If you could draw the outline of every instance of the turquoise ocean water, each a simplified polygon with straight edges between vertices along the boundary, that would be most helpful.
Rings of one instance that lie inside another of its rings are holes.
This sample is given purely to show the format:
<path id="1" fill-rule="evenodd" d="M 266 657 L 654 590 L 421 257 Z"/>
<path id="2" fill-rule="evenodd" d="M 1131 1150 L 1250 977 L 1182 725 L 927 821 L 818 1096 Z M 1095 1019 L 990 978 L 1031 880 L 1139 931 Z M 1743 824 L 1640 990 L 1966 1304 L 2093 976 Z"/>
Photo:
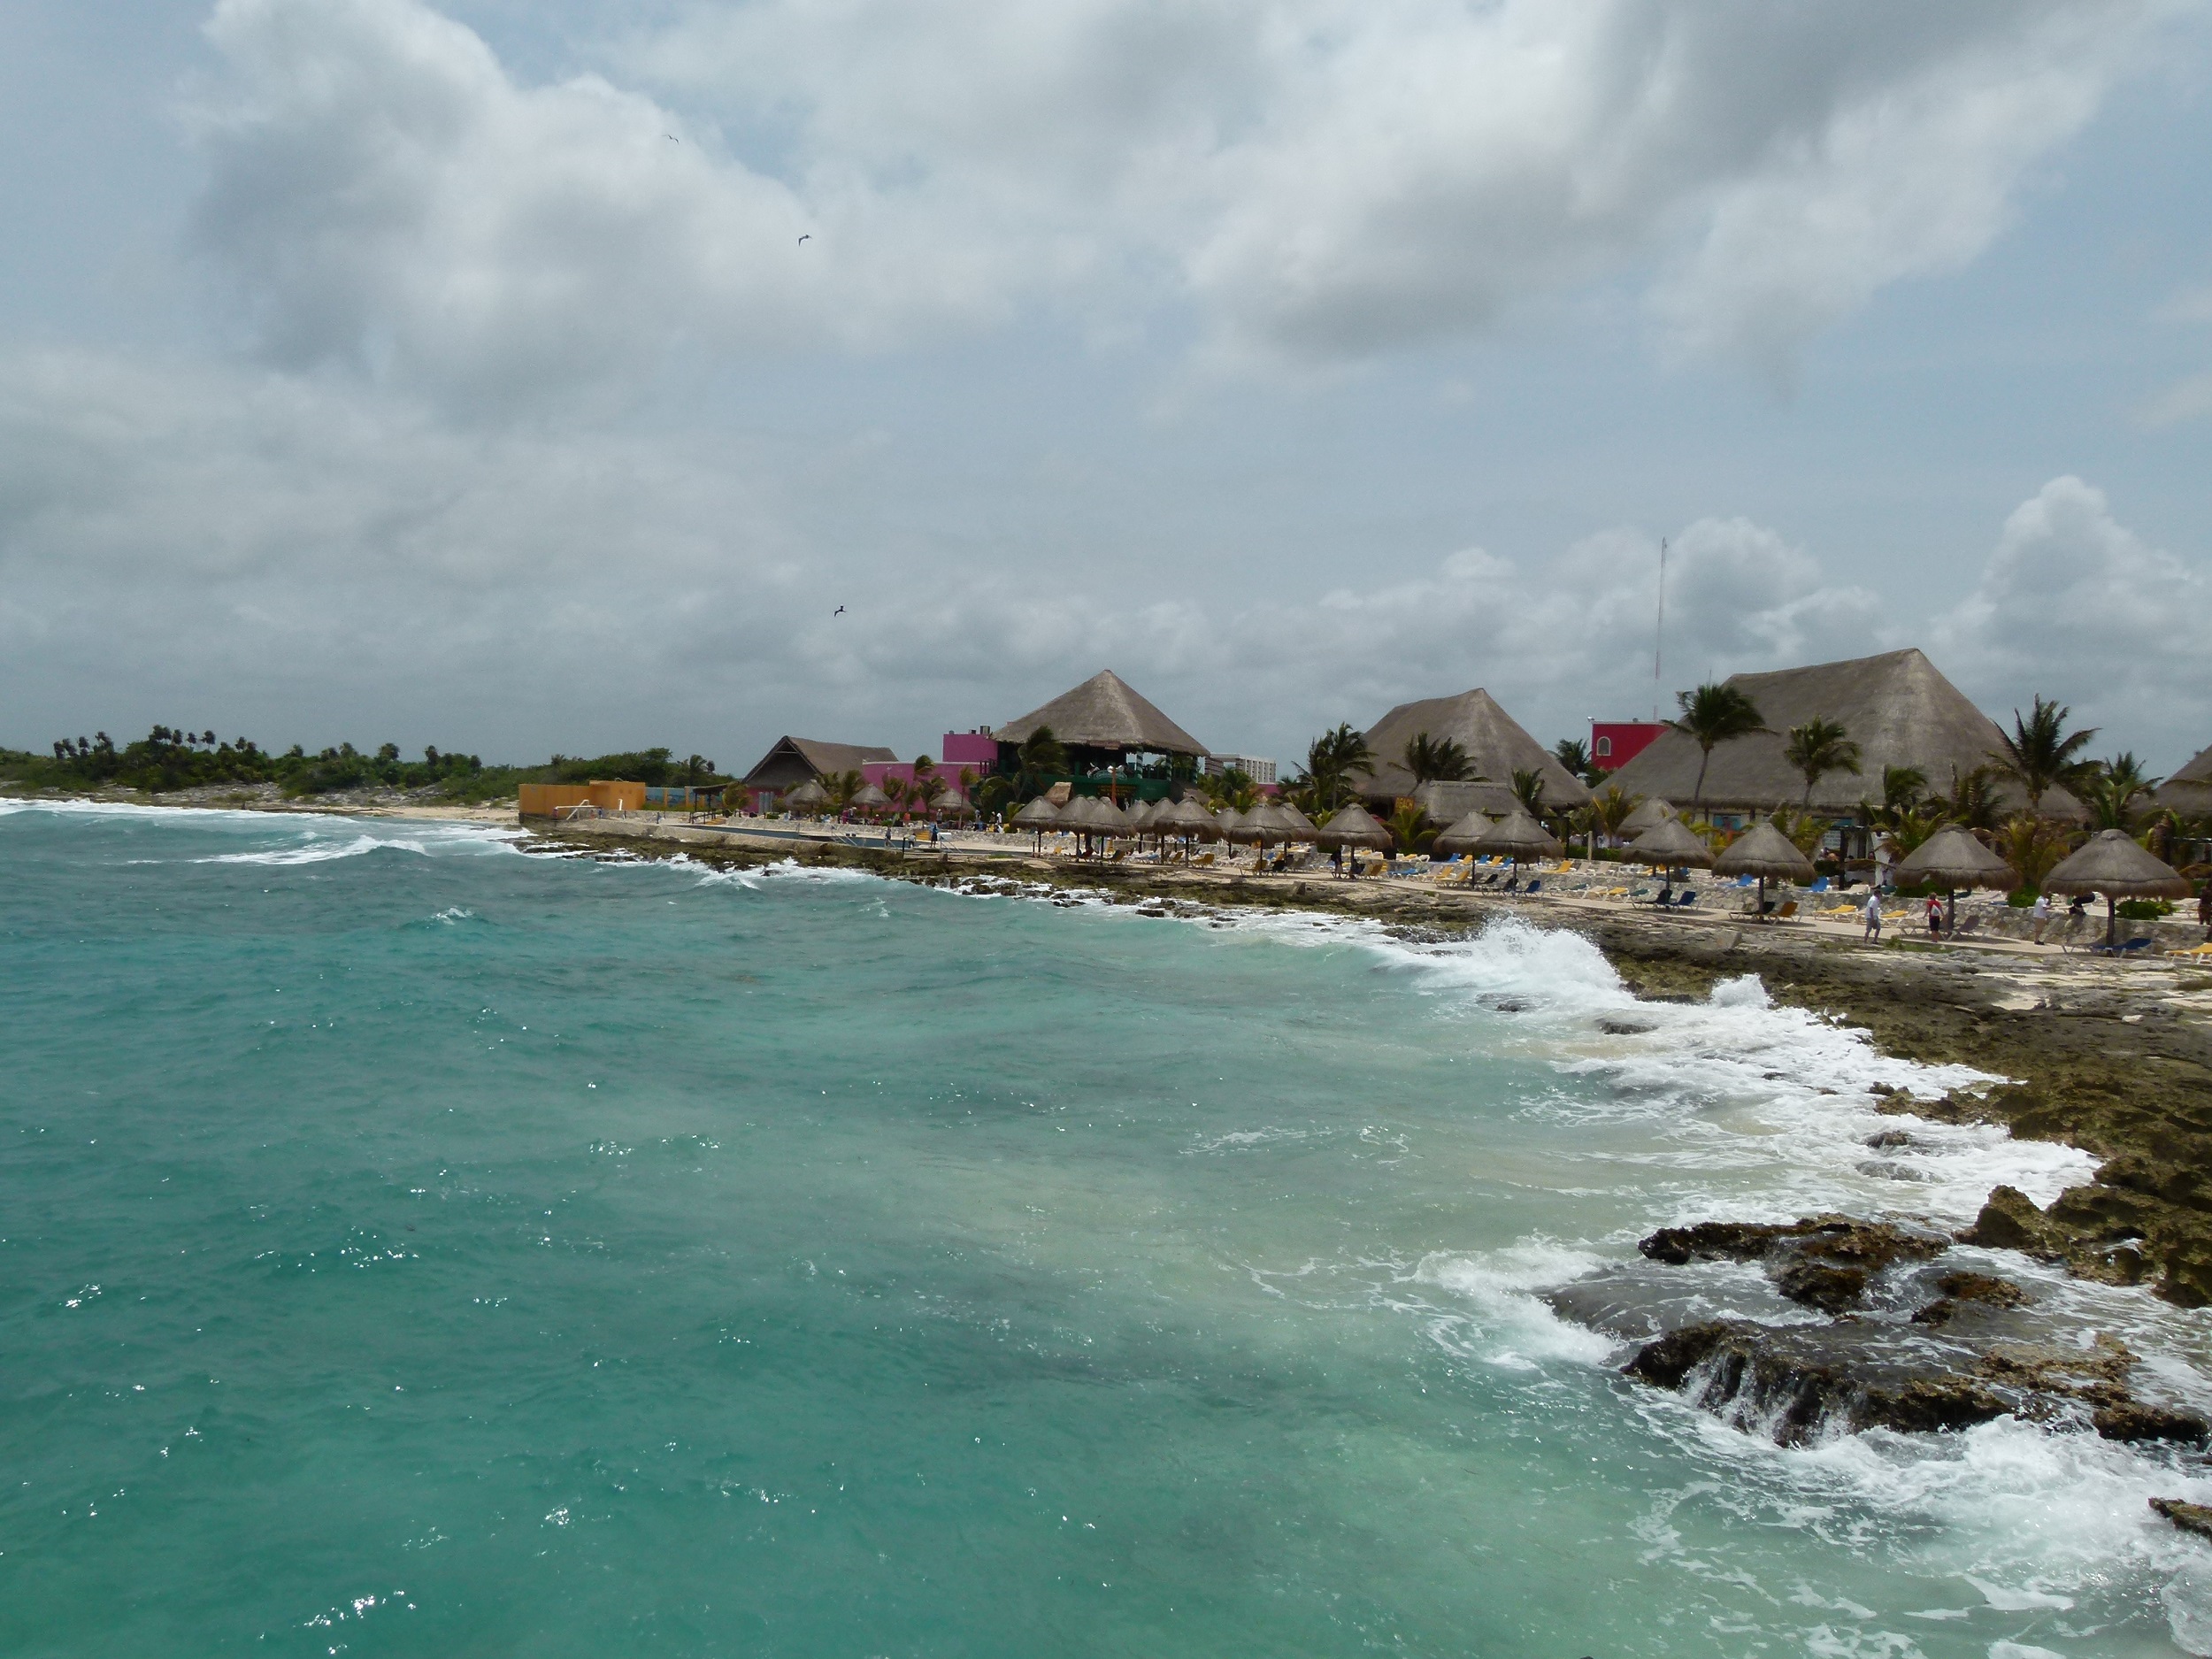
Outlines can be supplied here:
<path id="1" fill-rule="evenodd" d="M 1138 914 L 840 877 L 545 857 L 485 830 L 248 815 L 0 807 L 0 1654 L 43 1655 L 2135 1655 L 2212 1647 L 2207 1553 L 2147 1514 L 2149 1494 L 2212 1496 L 2196 1465 L 2007 1422 L 1940 1440 L 1874 1435 L 1785 1452 L 1621 1380 L 1607 1342 L 1556 1321 L 1532 1293 L 1621 1257 L 1655 1225 L 1834 1206 L 1963 1218 L 2000 1179 L 2046 1200 L 2090 1166 L 2070 1150 L 1935 1127 L 1911 1184 L 1867 1169 L 1868 1081 L 1941 1083 L 1738 982 L 1702 1006 L 1636 1007 L 1586 945 L 1508 926 L 1448 948 L 1399 942 L 1354 924 Z M 2194 1388 L 2205 1317 L 2039 1279 Z M 1609 1036 L 1597 1022 L 1632 1011 L 1652 1030 Z"/>

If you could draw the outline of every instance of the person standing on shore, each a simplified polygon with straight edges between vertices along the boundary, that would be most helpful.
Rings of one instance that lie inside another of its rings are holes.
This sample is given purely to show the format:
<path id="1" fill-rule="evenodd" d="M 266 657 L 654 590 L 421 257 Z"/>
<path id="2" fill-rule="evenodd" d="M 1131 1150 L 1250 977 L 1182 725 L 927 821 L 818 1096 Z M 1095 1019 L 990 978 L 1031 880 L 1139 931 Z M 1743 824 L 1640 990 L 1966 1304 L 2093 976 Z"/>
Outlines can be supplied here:
<path id="1" fill-rule="evenodd" d="M 1942 901 L 1936 895 L 1931 893 L 1926 901 L 1926 918 L 1929 933 L 1932 941 L 1939 940 L 1942 931 L 1943 911 Z"/>
<path id="2" fill-rule="evenodd" d="M 2033 923 L 2032 942 L 2039 946 L 2044 943 L 2045 933 L 2051 919 L 2052 911 L 2048 895 L 2039 891 L 2032 910 Z"/>
<path id="3" fill-rule="evenodd" d="M 1879 887 L 1870 887 L 1863 909 L 1864 942 L 1879 943 L 1883 920 Z"/>
<path id="4" fill-rule="evenodd" d="M 2198 923 L 2206 930 L 2207 942 L 2212 942 L 2212 880 L 2208 880 L 2200 887 L 2197 910 Z"/>

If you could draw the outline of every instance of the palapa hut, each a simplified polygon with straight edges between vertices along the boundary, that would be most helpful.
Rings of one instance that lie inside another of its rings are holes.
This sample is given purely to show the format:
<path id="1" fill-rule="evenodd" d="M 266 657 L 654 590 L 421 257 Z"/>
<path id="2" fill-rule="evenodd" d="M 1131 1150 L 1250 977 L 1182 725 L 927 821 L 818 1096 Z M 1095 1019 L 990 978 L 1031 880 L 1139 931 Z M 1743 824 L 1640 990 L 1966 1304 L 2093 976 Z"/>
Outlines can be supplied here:
<path id="1" fill-rule="evenodd" d="M 1659 869 L 1690 868 L 1711 869 L 1716 858 L 1709 846 L 1677 818 L 1663 818 L 1637 837 L 1626 849 L 1632 859 Z"/>
<path id="2" fill-rule="evenodd" d="M 1955 892 L 1960 889 L 1987 889 L 2008 892 L 2019 885 L 2020 878 L 2011 866 L 1958 824 L 1950 824 L 1939 830 L 1896 865 L 1893 879 L 1900 885 L 1930 884 L 1945 891 L 1947 902 L 1946 932 L 1955 932 Z"/>
<path id="3" fill-rule="evenodd" d="M 1624 791 L 1677 802 L 1723 822 L 1804 803 L 1806 780 L 1784 757 L 1787 729 L 1820 717 L 1835 721 L 1861 749 L 1861 772 L 1827 772 L 1812 788 L 1810 808 L 1825 818 L 1855 820 L 1861 802 L 1880 800 L 1885 766 L 1911 767 L 1923 773 L 1932 794 L 1949 791 L 1954 779 L 1989 764 L 2003 741 L 1998 725 L 1968 701 L 1916 648 L 1876 656 L 1770 672 L 1732 675 L 1726 682 L 1749 697 L 1770 730 L 1721 743 L 1713 749 L 1701 798 L 1694 802 L 1701 756 L 1696 741 L 1679 731 L 1666 730 L 1611 776 Z M 2081 817 L 2078 802 L 2055 788 L 2042 797 L 2046 814 L 2063 818 Z M 2022 806 L 2025 797 L 2016 785 L 2000 783 L 2000 799 Z"/>
<path id="4" fill-rule="evenodd" d="M 787 810 L 809 813 L 818 813 L 829 803 L 830 796 L 828 792 L 818 780 L 810 779 L 783 796 L 783 805 Z"/>
<path id="5" fill-rule="evenodd" d="M 1325 848 L 1353 849 L 1360 848 L 1387 851 L 1393 844 L 1391 833 L 1356 801 L 1335 810 L 1314 833 L 1315 842 Z"/>
<path id="6" fill-rule="evenodd" d="M 2168 808 L 2183 818 L 2202 818 L 2212 814 L 2212 748 L 2206 749 L 2162 783 L 2153 797 L 2156 804 Z"/>
<path id="7" fill-rule="evenodd" d="M 1545 809 L 1569 810 L 1587 803 L 1590 791 L 1517 724 L 1486 690 L 1478 687 L 1455 696 L 1421 700 L 1395 706 L 1364 734 L 1377 762 L 1374 770 L 1357 780 L 1363 799 L 1386 803 L 1399 797 L 1416 799 L 1435 821 L 1449 824 L 1479 809 L 1501 817 L 1520 806 L 1510 787 L 1515 771 L 1537 771 L 1544 780 L 1540 799 Z M 1418 786 L 1402 759 L 1409 742 L 1425 732 L 1432 741 L 1453 741 L 1465 751 L 1475 782 L 1448 783 L 1433 781 Z"/>
<path id="8" fill-rule="evenodd" d="M 1678 819 L 1676 809 L 1667 801 L 1657 797 L 1646 797 L 1624 821 L 1618 833 L 1632 841 L 1663 823 Z"/>
<path id="9" fill-rule="evenodd" d="M 1156 815 L 1154 821 L 1156 828 L 1164 833 L 1171 833 L 1180 838 L 1210 841 L 1222 839 L 1223 829 L 1216 815 L 1194 796 L 1187 796 Z"/>
<path id="10" fill-rule="evenodd" d="M 810 781 L 849 772 L 857 772 L 869 764 L 896 764 L 899 757 L 889 748 L 851 745 L 787 736 L 781 737 L 743 778 L 741 787 L 748 792 L 783 794 Z"/>
<path id="11" fill-rule="evenodd" d="M 1103 671 L 1048 703 L 992 730 L 999 744 L 1002 770 L 1011 767 L 1014 749 L 1043 726 L 1067 749 L 1073 771 L 1088 773 L 1122 764 L 1133 754 L 1202 758 L 1209 753 L 1205 747 L 1111 671 Z"/>
<path id="12" fill-rule="evenodd" d="M 1813 863 L 1769 821 L 1759 822 L 1739 836 L 1716 858 L 1712 866 L 1715 875 L 1724 878 L 1757 877 L 1759 912 L 1764 913 L 1766 884 L 1770 879 L 1804 882 L 1815 879 Z"/>
<path id="13" fill-rule="evenodd" d="M 2116 900 L 2132 898 L 2186 899 L 2193 892 L 2188 880 L 2139 846 L 2122 830 L 2109 829 L 2098 833 L 2085 845 L 2058 864 L 2043 880 L 2043 890 L 2061 895 L 2099 894 L 2106 898 L 2108 908 L 2107 949 L 2116 946 Z"/>
<path id="14" fill-rule="evenodd" d="M 850 805 L 853 810 L 865 813 L 874 813 L 888 810 L 892 804 L 887 793 L 871 783 L 864 786 L 851 797 Z"/>
<path id="15" fill-rule="evenodd" d="M 1031 829 L 1035 837 L 1038 849 L 1041 849 L 1041 835 L 1046 830 L 1062 827 L 1062 810 L 1047 796 L 1040 795 L 1022 806 L 1009 821 L 1014 827 Z"/>

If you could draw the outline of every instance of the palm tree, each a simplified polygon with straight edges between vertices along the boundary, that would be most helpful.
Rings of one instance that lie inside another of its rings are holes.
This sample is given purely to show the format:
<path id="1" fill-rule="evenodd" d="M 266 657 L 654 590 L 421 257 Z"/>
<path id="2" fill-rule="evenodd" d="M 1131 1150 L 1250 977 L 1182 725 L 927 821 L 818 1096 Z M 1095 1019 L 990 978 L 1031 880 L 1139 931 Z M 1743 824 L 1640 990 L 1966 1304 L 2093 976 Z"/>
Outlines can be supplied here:
<path id="1" fill-rule="evenodd" d="M 1414 853 L 1425 850 L 1433 842 L 1438 832 L 1429 822 L 1425 810 L 1417 803 L 1409 803 L 1398 807 L 1386 826 L 1401 852 Z"/>
<path id="2" fill-rule="evenodd" d="M 1603 770 L 1596 765 L 1583 739 L 1562 739 L 1554 746 L 1553 756 L 1566 771 L 1587 787 L 1594 788 L 1603 777 Z"/>
<path id="3" fill-rule="evenodd" d="M 1308 810 L 1334 810 L 1352 792 L 1351 778 L 1356 773 L 1372 771 L 1376 757 L 1363 734 L 1342 722 L 1335 728 L 1317 737 L 1310 745 L 1303 775 L 1293 780 L 1293 787 L 1309 801 Z"/>
<path id="4" fill-rule="evenodd" d="M 1511 791 L 1531 816 L 1540 818 L 1542 813 L 1542 799 L 1545 779 L 1540 768 L 1515 769 L 1511 774 Z"/>
<path id="5" fill-rule="evenodd" d="M 1595 827 L 1610 841 L 1617 837 L 1624 824 L 1643 803 L 1645 797 L 1626 792 L 1616 782 L 1594 796 L 1591 810 Z"/>
<path id="6" fill-rule="evenodd" d="M 850 805 L 853 799 L 865 786 L 864 775 L 859 770 L 849 770 L 833 773 L 823 774 L 819 780 L 828 797 L 826 804 L 833 814 L 841 814 Z"/>
<path id="7" fill-rule="evenodd" d="M 1801 810 L 1809 812 L 1811 794 L 1821 776 L 1840 771 L 1859 776 L 1861 770 L 1862 749 L 1839 723 L 1817 716 L 1788 730 L 1784 756 L 1788 764 L 1806 780 Z"/>
<path id="8" fill-rule="evenodd" d="M 2052 788 L 2072 780 L 2081 772 L 2080 751 L 2093 739 L 2097 728 L 2085 728 L 2069 733 L 2064 727 L 2071 709 L 2035 695 L 2029 716 L 2024 719 L 2016 707 L 2014 733 L 2001 735 L 2001 749 L 1989 756 L 2000 774 L 2017 781 L 2026 794 L 2030 812 L 2039 816 L 2041 798 Z"/>
<path id="9" fill-rule="evenodd" d="M 2136 797 L 2154 791 L 2161 780 L 2146 775 L 2133 752 L 2124 752 L 2110 760 L 2095 763 L 2093 770 L 2074 780 L 2091 812 L 2092 829 L 2117 828 L 2132 833 L 2139 815 L 2132 807 Z"/>
<path id="10" fill-rule="evenodd" d="M 1069 769 L 1069 760 L 1066 750 L 1047 726 L 1039 726 L 1021 745 L 1018 753 L 1018 766 L 1025 785 L 1034 780 L 1037 787 L 1025 788 L 1024 794 L 1033 794 L 1041 789 L 1044 780 L 1066 774 Z"/>
<path id="11" fill-rule="evenodd" d="M 1778 803 L 1769 815 L 1769 822 L 1809 858 L 1819 856 L 1818 850 L 1829 827 L 1828 820 L 1801 810 L 1794 810 Z"/>
<path id="12" fill-rule="evenodd" d="M 1681 718 L 1666 723 L 1673 729 L 1691 737 L 1701 749 L 1701 759 L 1692 803 L 1694 810 L 1701 806 L 1702 787 L 1713 749 L 1720 744 L 1768 730 L 1759 711 L 1747 695 L 1730 685 L 1708 682 L 1694 690 L 1677 693 Z"/>
<path id="13" fill-rule="evenodd" d="M 2069 854 L 2069 835 L 2061 825 L 2032 814 L 2021 813 L 2004 822 L 1993 838 L 1993 849 L 2020 877 L 2024 888 L 2039 891 L 2044 878 Z"/>
<path id="14" fill-rule="evenodd" d="M 1424 729 L 1406 743 L 1402 760 L 1417 785 L 1427 781 L 1470 781 L 1472 765 L 1463 745 L 1449 738 L 1434 739 Z"/>
<path id="15" fill-rule="evenodd" d="M 1961 774 L 1954 765 L 1952 787 L 1948 796 L 1931 798 L 1930 806 L 1947 820 L 1972 831 L 1995 831 L 2000 822 L 2000 805 L 1996 798 L 1992 769 L 1985 764 Z"/>

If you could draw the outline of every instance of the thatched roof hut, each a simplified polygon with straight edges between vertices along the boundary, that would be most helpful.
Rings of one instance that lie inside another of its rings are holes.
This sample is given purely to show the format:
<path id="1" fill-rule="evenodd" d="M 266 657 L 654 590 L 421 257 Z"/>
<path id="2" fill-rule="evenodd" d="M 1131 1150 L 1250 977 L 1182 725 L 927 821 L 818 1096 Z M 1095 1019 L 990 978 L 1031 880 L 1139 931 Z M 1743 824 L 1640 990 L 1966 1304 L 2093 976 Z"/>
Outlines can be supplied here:
<path id="1" fill-rule="evenodd" d="M 1631 843 L 1627 849 L 1633 860 L 1659 868 L 1688 867 L 1711 869 L 1716 857 L 1709 845 L 1675 817 L 1658 820 Z"/>
<path id="2" fill-rule="evenodd" d="M 830 798 L 828 792 L 818 780 L 809 779 L 783 796 L 783 804 L 788 810 L 813 811 L 827 805 Z"/>
<path id="3" fill-rule="evenodd" d="M 1374 772 L 1361 781 L 1360 793 L 1371 800 L 1417 795 L 1415 780 L 1402 758 L 1409 741 L 1424 732 L 1432 740 L 1455 741 L 1466 751 L 1472 772 L 1486 785 L 1504 789 L 1509 798 L 1513 772 L 1535 770 L 1543 777 L 1541 801 L 1546 808 L 1573 808 L 1588 803 L 1590 792 L 1506 712 L 1485 689 L 1477 688 L 1449 697 L 1425 699 L 1396 706 L 1364 734 L 1377 761 Z M 1476 803 L 1440 800 L 1433 805 L 1423 803 L 1432 816 L 1447 822 L 1474 808 Z"/>
<path id="4" fill-rule="evenodd" d="M 892 803 L 885 792 L 872 783 L 864 786 L 851 797 L 850 806 L 856 810 L 865 811 L 877 811 L 888 809 Z"/>
<path id="5" fill-rule="evenodd" d="M 1200 757 L 1209 754 L 1204 746 L 1110 671 L 1104 671 L 1039 708 L 994 729 L 993 735 L 1002 743 L 1021 743 L 1041 727 L 1048 727 L 1056 739 L 1071 749 Z"/>
<path id="6" fill-rule="evenodd" d="M 1501 818 L 1525 808 L 1506 783 L 1492 782 L 1429 780 L 1414 787 L 1409 795 L 1433 822 L 1455 826 L 1471 813 L 1479 813 L 1489 818 Z"/>
<path id="7" fill-rule="evenodd" d="M 1997 724 L 1969 702 L 1916 648 L 1877 656 L 1770 672 L 1733 675 L 1725 682 L 1750 697 L 1770 730 L 1720 744 L 1713 750 L 1698 806 L 1705 811 L 1759 812 L 1804 800 L 1804 779 L 1784 757 L 1787 729 L 1817 717 L 1837 721 L 1862 748 L 1861 772 L 1828 772 L 1813 788 L 1811 808 L 1830 817 L 1851 813 L 1863 800 L 1879 800 L 1885 766 L 1909 766 L 1924 774 L 1930 792 L 1947 792 L 1954 778 L 1988 764 L 2003 739 Z M 1686 803 L 1696 789 L 1701 752 L 1687 734 L 1667 729 L 1612 776 L 1623 789 Z M 2042 798 L 2047 815 L 2078 818 L 2079 803 L 2055 788 Z M 2025 802 L 2016 785 L 2000 785 L 2000 798 L 2015 804 Z"/>
<path id="8" fill-rule="evenodd" d="M 1655 796 L 1646 798 L 1629 815 L 1623 824 L 1619 833 L 1624 836 L 1633 839 L 1665 822 L 1675 820 L 1678 816 L 1675 809 L 1668 801 Z"/>
<path id="9" fill-rule="evenodd" d="M 781 792 L 813 780 L 848 772 L 856 772 L 871 764 L 896 763 L 899 757 L 889 748 L 844 744 L 786 736 L 780 738 L 741 780 L 745 788 Z"/>
<path id="10" fill-rule="evenodd" d="M 1720 877 L 1755 876 L 1763 882 L 1769 879 L 1810 882 L 1816 874 L 1811 861 L 1769 821 L 1761 821 L 1739 836 L 1714 860 L 1713 872 Z"/>
<path id="11" fill-rule="evenodd" d="M 1062 826 L 1063 818 L 1062 811 L 1045 796 L 1041 795 L 1027 803 L 1012 816 L 1010 822 L 1018 826 L 1037 830 Z"/>
<path id="12" fill-rule="evenodd" d="M 1897 864 L 1893 878 L 1901 886 L 1925 883 L 1948 890 L 1980 888 L 2008 892 L 2019 885 L 2020 878 L 2011 866 L 1958 824 L 1946 825 Z"/>
<path id="13" fill-rule="evenodd" d="M 1155 820 L 1155 827 L 1162 833 L 1213 841 L 1221 838 L 1222 827 L 1213 812 L 1194 796 L 1187 796 L 1161 813 Z"/>
<path id="14" fill-rule="evenodd" d="M 1356 802 L 1340 809 L 1315 831 L 1315 841 L 1323 847 L 1362 847 L 1386 851 L 1393 845 L 1390 833 Z"/>
<path id="15" fill-rule="evenodd" d="M 2162 783 L 2153 797 L 2156 803 L 2185 817 L 2196 818 L 2212 814 L 2212 748 L 2206 749 Z"/>
<path id="16" fill-rule="evenodd" d="M 2108 908 L 2108 948 L 2116 941 L 2116 900 L 2133 898 L 2186 899 L 2193 892 L 2188 880 L 2139 846 L 2122 830 L 2109 829 L 2098 833 L 2085 845 L 2058 864 L 2043 880 L 2043 890 L 2058 894 L 2098 894 L 2106 897 Z"/>

